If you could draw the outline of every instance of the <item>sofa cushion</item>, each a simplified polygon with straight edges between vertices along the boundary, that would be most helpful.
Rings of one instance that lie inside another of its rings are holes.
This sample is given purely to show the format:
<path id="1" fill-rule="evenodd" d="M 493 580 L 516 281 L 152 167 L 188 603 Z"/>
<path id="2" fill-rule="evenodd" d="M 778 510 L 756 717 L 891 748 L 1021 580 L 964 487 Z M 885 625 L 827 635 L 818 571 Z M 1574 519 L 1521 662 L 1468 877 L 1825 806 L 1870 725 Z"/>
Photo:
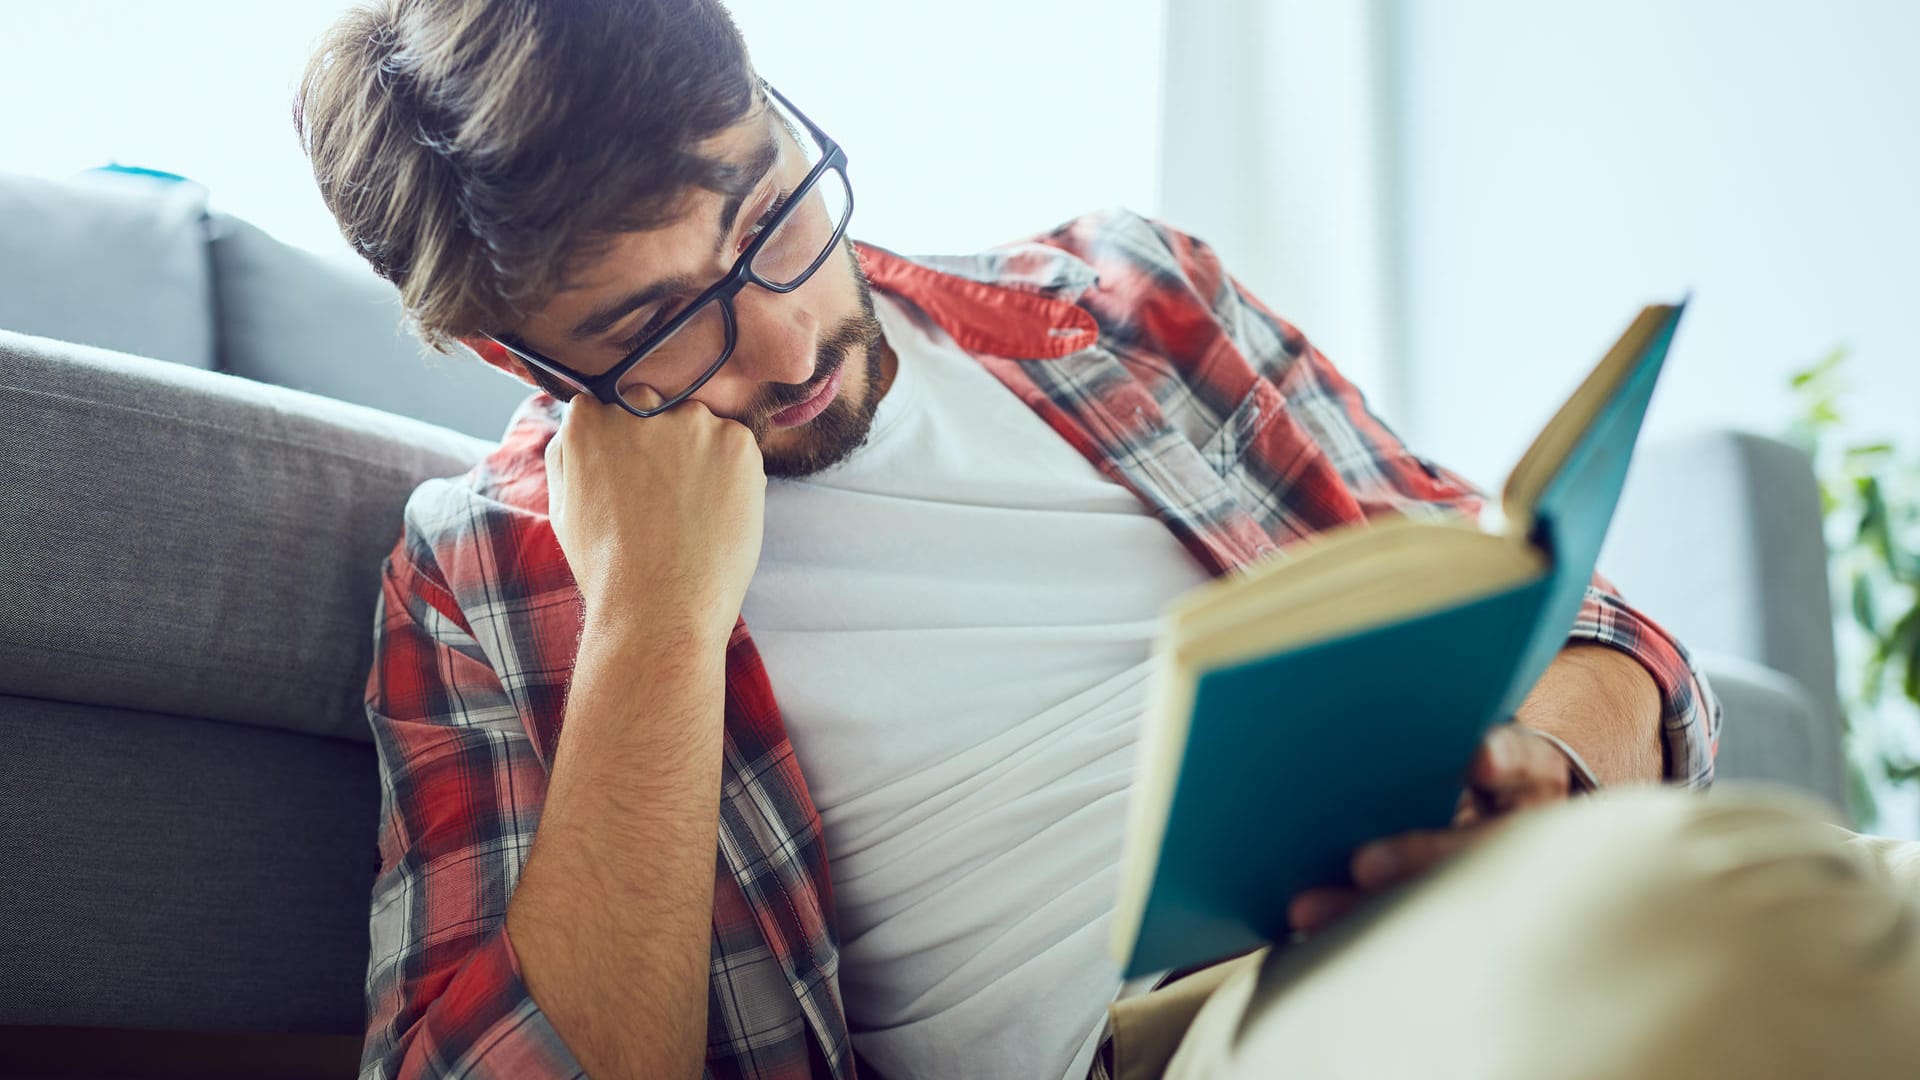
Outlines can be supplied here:
<path id="1" fill-rule="evenodd" d="M 122 350 L 200 368 L 212 368 L 215 361 L 212 284 L 204 228 L 206 191 L 196 184 L 134 176 L 89 174 L 64 182 L 0 173 L 0 329 Z"/>
<path id="2" fill-rule="evenodd" d="M 378 861 L 376 835 L 380 793 L 375 751 L 369 746 L 215 722 L 0 696 L 0 735 L 7 747 L 0 797 L 0 856 L 7 882 L 0 895 L 0 1024 L 218 1031 L 363 1032 L 369 899 Z"/>
<path id="3" fill-rule="evenodd" d="M 421 419 L 491 440 L 498 440 L 512 411 L 532 389 L 469 355 L 446 356 L 425 348 L 405 326 L 396 290 L 359 261 L 334 261 L 284 244 L 247 222 L 216 213 L 209 224 L 218 316 L 220 370 Z"/>
<path id="4" fill-rule="evenodd" d="M 1715 783 L 1762 781 L 1788 784 L 1826 799 L 1843 825 L 1849 821 L 1848 773 L 1841 730 L 1807 689 L 1792 677 L 1736 656 L 1698 651 L 1692 654 L 1724 709 L 1723 731 L 1715 760 Z"/>
<path id="5" fill-rule="evenodd" d="M 366 740 L 362 687 L 369 667 L 378 567 L 400 535 L 403 503 L 422 479 L 461 473 L 486 452 L 488 444 L 442 428 L 274 386 L 95 349 L 0 332 L 0 578 L 0 692 L 225 720 Z"/>

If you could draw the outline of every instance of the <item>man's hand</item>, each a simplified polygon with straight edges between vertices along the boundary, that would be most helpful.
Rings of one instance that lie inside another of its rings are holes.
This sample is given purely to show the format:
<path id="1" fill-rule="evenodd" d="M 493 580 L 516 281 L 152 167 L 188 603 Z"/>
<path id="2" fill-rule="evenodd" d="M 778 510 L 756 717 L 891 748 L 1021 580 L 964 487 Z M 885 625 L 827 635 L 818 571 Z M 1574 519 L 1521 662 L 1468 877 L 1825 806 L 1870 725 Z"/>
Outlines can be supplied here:
<path id="1" fill-rule="evenodd" d="M 1566 800 L 1573 786 L 1569 761 L 1552 743 L 1511 724 L 1493 729 L 1473 756 L 1468 772 L 1468 784 L 1450 829 L 1412 831 L 1370 843 L 1356 851 L 1349 868 L 1355 887 L 1324 887 L 1307 890 L 1294 898 L 1288 909 L 1289 922 L 1295 929 L 1314 934 L 1332 924 L 1370 895 L 1422 875 L 1500 827 L 1512 812 Z"/>
<path id="2" fill-rule="evenodd" d="M 1572 745 L 1608 785 L 1657 781 L 1663 773 L 1659 689 L 1639 662 L 1613 647 L 1581 642 L 1564 648 L 1517 711 L 1517 724 L 1494 728 L 1469 764 L 1468 784 L 1451 829 L 1413 832 L 1376 841 L 1358 849 L 1349 867 L 1354 886 L 1309 889 L 1293 899 L 1288 910 L 1290 925 L 1309 934 L 1326 928 L 1372 893 L 1415 878 L 1487 836 L 1516 811 L 1566 800 L 1574 784 L 1570 763 L 1555 744 L 1531 732 L 1545 731 Z"/>
<path id="3" fill-rule="evenodd" d="M 590 615 L 603 612 L 626 622 L 646 622 L 697 631 L 702 640 L 724 644 L 733 627 L 761 552 L 766 481 L 762 456 L 749 427 L 716 414 L 693 398 L 645 421 L 581 394 L 570 401 L 559 429 L 546 448 L 550 519 Z M 663 400 L 651 387 L 640 386 L 641 401 L 649 407 Z"/>

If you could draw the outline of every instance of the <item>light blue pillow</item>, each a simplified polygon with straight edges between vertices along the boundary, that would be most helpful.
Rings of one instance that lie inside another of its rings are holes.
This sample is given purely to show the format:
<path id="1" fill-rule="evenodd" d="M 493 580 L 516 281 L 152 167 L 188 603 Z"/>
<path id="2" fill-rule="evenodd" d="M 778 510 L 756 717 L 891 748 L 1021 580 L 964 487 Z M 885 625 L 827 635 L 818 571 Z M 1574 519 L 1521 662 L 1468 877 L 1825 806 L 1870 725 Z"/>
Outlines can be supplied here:
<path id="1" fill-rule="evenodd" d="M 215 364 L 213 294 L 203 223 L 207 194 L 200 185 L 120 172 L 86 174 L 66 182 L 0 173 L 0 329 L 108 348 L 202 368 Z"/>

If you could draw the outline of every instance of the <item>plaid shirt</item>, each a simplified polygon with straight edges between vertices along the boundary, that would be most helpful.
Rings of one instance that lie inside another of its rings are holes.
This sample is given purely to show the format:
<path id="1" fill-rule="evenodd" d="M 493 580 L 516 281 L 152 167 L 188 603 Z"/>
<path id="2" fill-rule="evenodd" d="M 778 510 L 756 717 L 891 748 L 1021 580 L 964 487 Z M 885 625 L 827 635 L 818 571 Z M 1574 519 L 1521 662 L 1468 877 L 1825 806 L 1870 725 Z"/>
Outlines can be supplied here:
<path id="1" fill-rule="evenodd" d="M 543 449 L 558 425 L 561 405 L 539 394 L 520 408 L 499 448 L 465 477 L 424 483 L 406 506 L 404 535 L 385 565 L 367 707 L 381 760 L 380 872 L 372 896 L 369 1021 L 362 1076 L 551 1077 L 582 1072 L 524 985 L 503 918 L 537 828 L 582 623 L 579 595 L 547 519 Z M 1136 215 L 1111 213 L 1080 218 L 1034 240 L 963 258 L 907 259 L 869 245 L 854 246 L 872 285 L 916 304 L 1109 478 L 1130 488 L 1214 576 L 1239 571 L 1303 538 L 1380 514 L 1476 514 L 1482 497 L 1463 480 L 1406 450 L 1318 350 L 1235 283 L 1203 243 Z M 707 1075 L 719 1077 L 853 1076 L 854 1062 L 839 993 L 827 851 L 767 674 L 742 620 L 727 643 L 724 751 L 708 1006 Z M 1660 689 L 1669 778 L 1701 786 L 1710 781 L 1720 710 L 1678 644 L 1596 580 L 1571 637 L 1621 649 L 1642 662 Z"/>

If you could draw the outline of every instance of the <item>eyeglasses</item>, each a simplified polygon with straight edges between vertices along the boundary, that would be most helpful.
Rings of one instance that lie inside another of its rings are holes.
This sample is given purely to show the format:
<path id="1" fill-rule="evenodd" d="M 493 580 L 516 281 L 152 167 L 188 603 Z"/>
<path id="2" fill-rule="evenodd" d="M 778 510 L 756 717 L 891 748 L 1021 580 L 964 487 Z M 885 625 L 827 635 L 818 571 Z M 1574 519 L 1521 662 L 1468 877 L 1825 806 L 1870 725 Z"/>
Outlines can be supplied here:
<path id="1" fill-rule="evenodd" d="M 795 291 L 823 264 L 842 238 L 853 206 L 844 150 L 764 79 L 760 86 L 810 135 L 811 146 L 788 124 L 810 167 L 804 177 L 757 227 L 757 234 L 727 274 L 678 311 L 668 304 L 649 323 L 657 326 L 613 368 L 599 375 L 586 375 L 511 339 L 486 335 L 533 368 L 542 385 L 562 399 L 584 392 L 644 419 L 663 412 L 690 396 L 725 365 L 738 343 L 734 299 L 749 283 L 782 295 Z M 627 396 L 645 384 L 664 399 L 648 408 Z"/>

